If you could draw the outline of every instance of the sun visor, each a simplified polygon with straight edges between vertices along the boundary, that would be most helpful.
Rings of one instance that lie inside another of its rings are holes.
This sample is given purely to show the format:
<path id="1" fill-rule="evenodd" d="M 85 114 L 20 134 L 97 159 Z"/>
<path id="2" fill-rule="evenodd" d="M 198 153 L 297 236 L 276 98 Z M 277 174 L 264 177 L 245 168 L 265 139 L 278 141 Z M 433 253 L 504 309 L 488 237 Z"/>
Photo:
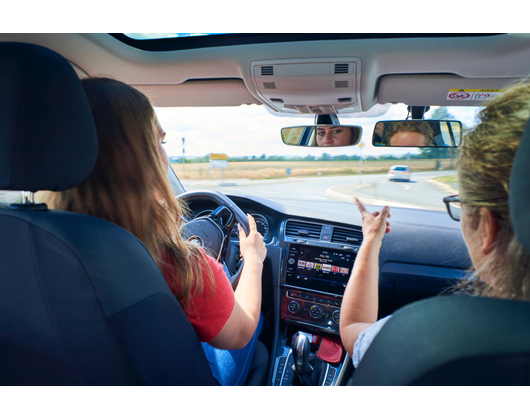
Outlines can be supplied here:
<path id="1" fill-rule="evenodd" d="M 362 111 L 359 91 L 360 87 L 360 58 L 337 58 L 257 61 L 251 63 L 251 75 L 253 87 L 262 102 L 272 110 L 276 112 L 291 114 L 330 114 L 349 113 Z"/>
<path id="2" fill-rule="evenodd" d="M 378 103 L 382 104 L 389 103 L 402 103 L 414 106 L 481 106 L 488 100 L 500 94 L 504 87 L 519 80 L 510 78 L 465 78 L 455 75 L 441 74 L 417 75 L 389 75 L 381 77 L 378 89 Z"/>
<path id="3" fill-rule="evenodd" d="M 250 94 L 244 82 L 240 79 L 226 79 L 224 80 L 194 80 L 179 84 L 157 84 L 141 85 L 137 84 L 133 86 L 145 94 L 150 99 L 154 106 L 163 107 L 188 106 L 238 106 L 246 104 L 261 104 L 258 100 Z"/>

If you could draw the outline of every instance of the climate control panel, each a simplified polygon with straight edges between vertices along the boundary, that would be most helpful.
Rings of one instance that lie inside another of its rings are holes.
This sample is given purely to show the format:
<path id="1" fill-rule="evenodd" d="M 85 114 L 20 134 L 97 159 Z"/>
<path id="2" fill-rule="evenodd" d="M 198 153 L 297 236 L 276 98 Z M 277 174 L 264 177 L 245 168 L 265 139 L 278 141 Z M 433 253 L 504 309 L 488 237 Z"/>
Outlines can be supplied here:
<path id="1" fill-rule="evenodd" d="M 281 316 L 285 321 L 310 326 L 319 330 L 324 330 L 331 333 L 339 334 L 340 308 L 342 298 L 337 296 L 331 296 L 310 291 L 286 287 L 282 288 Z"/>

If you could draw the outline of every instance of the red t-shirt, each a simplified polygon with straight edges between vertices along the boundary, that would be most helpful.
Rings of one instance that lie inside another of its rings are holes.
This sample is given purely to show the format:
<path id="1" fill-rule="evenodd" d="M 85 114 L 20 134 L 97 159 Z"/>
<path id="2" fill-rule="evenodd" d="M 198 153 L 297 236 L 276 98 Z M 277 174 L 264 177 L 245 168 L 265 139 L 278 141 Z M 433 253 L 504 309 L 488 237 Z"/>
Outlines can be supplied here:
<path id="1" fill-rule="evenodd" d="M 183 309 L 194 328 L 199 338 L 203 342 L 208 342 L 215 338 L 222 329 L 230 316 L 234 307 L 235 301 L 234 291 L 223 269 L 222 265 L 203 252 L 212 271 L 215 281 L 215 290 L 213 294 L 210 284 L 205 276 L 204 281 L 203 293 L 197 295 L 192 299 L 187 307 Z M 169 279 L 169 273 L 162 268 L 162 272 L 171 290 L 177 296 L 178 288 L 178 283 Z M 167 263 L 169 263 L 168 258 L 164 258 Z"/>

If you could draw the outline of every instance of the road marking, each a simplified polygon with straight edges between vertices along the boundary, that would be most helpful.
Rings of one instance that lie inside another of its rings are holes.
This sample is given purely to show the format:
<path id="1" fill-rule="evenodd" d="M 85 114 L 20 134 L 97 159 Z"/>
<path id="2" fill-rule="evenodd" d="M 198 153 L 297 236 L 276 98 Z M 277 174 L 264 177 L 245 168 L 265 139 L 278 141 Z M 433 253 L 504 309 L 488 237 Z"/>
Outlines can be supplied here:
<path id="1" fill-rule="evenodd" d="M 301 195 L 301 197 L 305 197 L 310 198 L 321 200 L 326 200 L 326 198 L 321 197 L 317 196 L 303 195 Z"/>
<path id="2" fill-rule="evenodd" d="M 276 195 L 280 194 L 279 192 L 275 191 L 255 191 L 258 193 L 272 194 L 276 194 Z"/>

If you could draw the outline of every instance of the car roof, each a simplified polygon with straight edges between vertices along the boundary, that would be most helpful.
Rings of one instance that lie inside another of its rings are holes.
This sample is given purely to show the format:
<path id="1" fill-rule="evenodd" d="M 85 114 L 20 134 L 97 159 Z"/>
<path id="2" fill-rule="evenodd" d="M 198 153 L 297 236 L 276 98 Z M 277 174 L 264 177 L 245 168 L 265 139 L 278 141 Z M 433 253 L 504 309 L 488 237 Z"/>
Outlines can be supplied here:
<path id="1" fill-rule="evenodd" d="M 200 33 L 174 34 L 110 33 L 113 37 L 135 48 L 146 51 L 172 51 L 241 45 L 249 45 L 292 42 L 319 41 L 350 40 L 399 39 L 424 38 L 445 38 L 449 37 L 456 38 L 483 37 L 495 35 L 502 35 L 502 33 L 383 33 Z"/>
<path id="2" fill-rule="evenodd" d="M 264 104 L 276 112 L 295 112 L 279 109 L 263 86 L 267 79 L 280 90 L 274 93 L 307 105 L 324 106 L 329 99 L 338 100 L 342 94 L 336 83 L 343 75 L 328 74 L 321 69 L 346 62 L 351 64 L 354 72 L 348 80 L 350 84 L 348 93 L 354 112 L 370 110 L 376 103 L 405 103 L 411 105 L 469 106 L 482 104 L 479 100 L 453 100 L 448 97 L 452 90 L 497 90 L 509 83 L 522 79 L 530 73 L 530 34 L 465 35 L 423 36 L 408 37 L 398 34 L 392 37 L 376 38 L 362 37 L 354 39 L 294 40 L 156 52 L 142 50 L 127 44 L 109 34 L 0 34 L 0 41 L 30 42 L 48 47 L 65 56 L 82 76 L 108 75 L 133 85 L 148 94 L 156 106 L 220 106 L 250 104 Z M 264 76 L 256 73 L 258 68 L 271 66 L 281 74 Z M 322 96 L 315 90 L 315 86 L 330 86 Z"/>

